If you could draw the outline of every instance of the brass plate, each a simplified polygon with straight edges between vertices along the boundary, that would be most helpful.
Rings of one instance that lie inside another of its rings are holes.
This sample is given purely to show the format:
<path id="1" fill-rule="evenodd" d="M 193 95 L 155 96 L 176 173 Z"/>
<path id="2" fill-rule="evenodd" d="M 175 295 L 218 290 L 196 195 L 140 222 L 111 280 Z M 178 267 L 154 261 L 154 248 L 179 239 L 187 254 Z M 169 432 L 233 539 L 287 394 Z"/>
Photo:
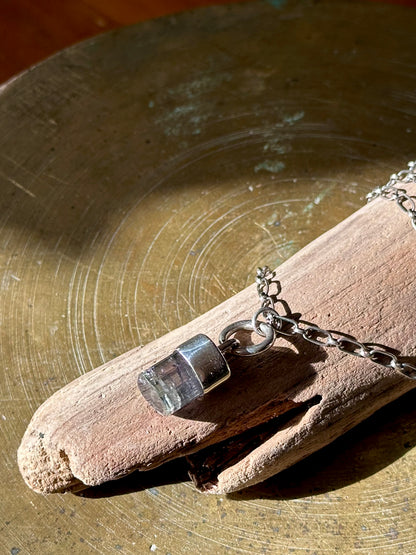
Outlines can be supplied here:
<path id="1" fill-rule="evenodd" d="M 415 395 L 407 396 L 322 452 L 260 486 L 229 497 L 202 496 L 186 479 L 181 461 L 142 476 L 138 475 L 80 498 L 73 495 L 38 496 L 25 486 L 16 467 L 16 448 L 32 414 L 47 397 L 74 378 L 138 344 L 144 344 L 195 317 L 252 282 L 258 264 L 275 266 L 362 205 L 364 193 L 415 157 L 416 93 L 414 10 L 390 5 L 329 0 L 320 2 L 279 0 L 203 9 L 114 31 L 64 51 L 3 86 L 0 93 L 1 281 L 1 350 L 2 374 L 0 403 L 1 457 L 1 544 L 5 553 L 190 553 L 416 553 L 414 516 L 416 508 Z"/>

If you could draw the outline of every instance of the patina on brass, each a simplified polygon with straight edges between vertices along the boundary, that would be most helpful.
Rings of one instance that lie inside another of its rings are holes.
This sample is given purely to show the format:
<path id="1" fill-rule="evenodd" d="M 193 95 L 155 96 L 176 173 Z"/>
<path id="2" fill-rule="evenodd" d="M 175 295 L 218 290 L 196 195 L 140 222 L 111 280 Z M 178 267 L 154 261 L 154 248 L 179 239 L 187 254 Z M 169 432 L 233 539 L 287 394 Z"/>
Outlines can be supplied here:
<path id="1" fill-rule="evenodd" d="M 143 484 L 131 479 L 95 493 L 99 500 L 66 495 L 43 498 L 27 489 L 16 467 L 16 450 L 32 414 L 45 399 L 72 379 L 138 344 L 144 344 L 200 314 L 251 282 L 258 264 L 274 266 L 361 206 L 363 194 L 415 155 L 414 10 L 369 2 L 254 2 L 238 6 L 209 8 L 116 31 L 65 51 L 3 87 L 0 96 L 1 143 L 0 160 L 2 268 L 1 333 L 3 378 L 1 384 L 2 479 L 1 531 L 5 552 L 57 553 L 80 552 L 197 552 L 204 554 L 232 552 L 341 551 L 414 551 L 415 472 L 414 395 L 400 402 L 321 455 L 250 492 L 223 499 L 202 496 L 187 485 L 180 465 L 150 473 Z"/>

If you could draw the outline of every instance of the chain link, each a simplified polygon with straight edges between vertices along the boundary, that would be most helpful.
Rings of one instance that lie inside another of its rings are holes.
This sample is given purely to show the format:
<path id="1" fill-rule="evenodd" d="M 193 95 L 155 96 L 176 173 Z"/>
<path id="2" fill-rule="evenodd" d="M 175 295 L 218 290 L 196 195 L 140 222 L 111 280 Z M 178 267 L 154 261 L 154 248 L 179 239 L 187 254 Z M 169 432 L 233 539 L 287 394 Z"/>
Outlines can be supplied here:
<path id="1" fill-rule="evenodd" d="M 274 307 L 276 303 L 267 293 L 275 279 L 275 272 L 271 272 L 268 267 L 258 268 L 256 281 L 260 286 L 259 296 L 262 301 L 262 307 L 253 315 L 252 329 L 263 335 L 259 327 L 267 324 L 272 327 L 278 336 L 299 336 L 304 340 L 315 345 L 327 348 L 335 347 L 340 351 L 356 357 L 366 358 L 379 365 L 397 370 L 411 379 L 416 379 L 416 366 L 400 360 L 398 356 L 390 349 L 379 345 L 376 347 L 368 343 L 361 342 L 349 335 L 343 333 L 322 328 L 317 325 L 294 317 L 289 315 L 283 316 L 276 311 Z M 265 322 L 258 320 L 260 314 L 265 318 Z"/>
<path id="2" fill-rule="evenodd" d="M 416 161 L 410 161 L 407 168 L 391 175 L 389 180 L 384 186 L 376 188 L 366 196 L 368 202 L 369 202 L 377 198 L 382 198 L 386 200 L 395 201 L 401 210 L 407 214 L 411 221 L 413 227 L 416 231 L 416 196 L 410 196 L 405 189 L 396 186 L 416 181 Z"/>
<path id="3" fill-rule="evenodd" d="M 416 366 L 401 359 L 392 349 L 382 346 L 361 342 L 349 335 L 336 331 L 324 329 L 315 324 L 297 318 L 291 312 L 286 302 L 278 297 L 281 292 L 281 284 L 276 278 L 276 273 L 266 266 L 257 270 L 256 278 L 257 290 L 261 305 L 250 320 L 243 321 L 235 324 L 244 324 L 244 329 L 252 331 L 265 338 L 261 344 L 256 346 L 255 352 L 248 347 L 240 348 L 233 351 L 243 356 L 258 353 L 269 348 L 274 341 L 276 336 L 298 336 L 308 342 L 321 347 L 330 348 L 334 347 L 344 353 L 361 358 L 365 358 L 381 366 L 395 370 L 412 379 L 416 379 Z M 408 168 L 390 176 L 389 180 L 384 186 L 376 188 L 366 196 L 368 201 L 378 198 L 395 201 L 401 210 L 405 212 L 410 219 L 413 227 L 416 231 L 416 197 L 409 195 L 405 189 L 397 186 L 416 181 L 416 161 L 408 162 Z M 239 330 L 238 325 L 232 325 L 226 334 L 221 335 L 223 340 L 228 339 L 229 335 Z M 279 303 L 286 309 L 286 315 L 281 315 L 275 307 Z M 265 320 L 258 320 L 261 316 Z M 267 333 L 272 330 L 274 334 Z"/>

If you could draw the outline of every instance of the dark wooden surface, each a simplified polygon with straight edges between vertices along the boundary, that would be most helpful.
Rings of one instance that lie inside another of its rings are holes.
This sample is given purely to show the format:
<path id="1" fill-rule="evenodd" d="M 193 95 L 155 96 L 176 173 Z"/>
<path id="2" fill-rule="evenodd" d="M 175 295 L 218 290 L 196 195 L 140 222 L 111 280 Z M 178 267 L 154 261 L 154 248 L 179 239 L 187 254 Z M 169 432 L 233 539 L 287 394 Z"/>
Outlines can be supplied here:
<path id="1" fill-rule="evenodd" d="M 242 2 L 246 0 L 117 0 L 64 0 L 57 2 L 45 0 L 0 0 L 0 83 L 65 47 L 87 38 L 114 28 L 173 13 L 208 5 Z M 392 3 L 403 4 L 416 6 L 416 0 L 388 0 Z"/>
<path id="2" fill-rule="evenodd" d="M 239 0 L 116 0 L 65 0 L 58 2 L 47 0 L 0 0 L 0 83 L 33 64 L 66 47 L 87 38 L 114 28 L 181 11 L 214 4 L 235 3 Z"/>

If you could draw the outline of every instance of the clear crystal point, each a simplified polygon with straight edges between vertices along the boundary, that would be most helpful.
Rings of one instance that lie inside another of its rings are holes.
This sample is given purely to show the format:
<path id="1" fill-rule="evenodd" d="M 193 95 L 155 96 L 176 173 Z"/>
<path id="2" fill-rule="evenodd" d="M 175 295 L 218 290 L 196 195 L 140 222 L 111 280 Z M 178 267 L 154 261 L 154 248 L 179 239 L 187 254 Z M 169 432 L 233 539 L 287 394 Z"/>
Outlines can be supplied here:
<path id="1" fill-rule="evenodd" d="M 197 398 L 202 396 L 204 392 L 202 384 L 194 370 L 190 367 L 185 359 L 176 351 L 171 355 L 159 362 L 140 374 L 138 380 L 140 390 L 145 399 L 160 413 L 164 415 L 168 415 L 174 413 L 187 404 Z"/>
<path id="2" fill-rule="evenodd" d="M 207 336 L 199 334 L 181 345 L 170 355 L 152 366 L 140 374 L 138 378 L 138 386 L 144 398 L 158 412 L 163 415 L 171 415 L 198 398 L 202 397 L 206 393 L 229 377 L 230 373 L 228 365 L 222 353 Z"/>

